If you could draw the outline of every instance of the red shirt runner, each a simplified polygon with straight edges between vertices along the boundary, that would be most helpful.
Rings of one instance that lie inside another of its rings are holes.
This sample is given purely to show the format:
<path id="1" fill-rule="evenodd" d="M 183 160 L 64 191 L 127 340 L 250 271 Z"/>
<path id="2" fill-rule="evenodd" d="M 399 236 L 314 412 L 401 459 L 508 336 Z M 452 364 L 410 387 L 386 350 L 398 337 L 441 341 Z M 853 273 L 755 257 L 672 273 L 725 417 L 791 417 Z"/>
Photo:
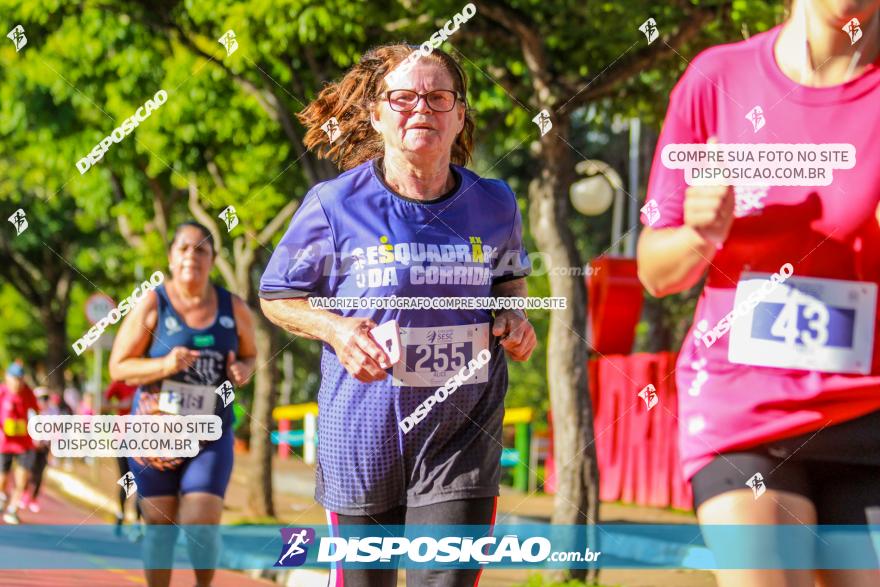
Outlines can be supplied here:
<path id="1" fill-rule="evenodd" d="M 136 386 L 131 386 L 122 381 L 115 381 L 110 384 L 105 393 L 105 397 L 109 405 L 110 401 L 115 398 L 117 401 L 117 415 L 126 415 L 130 414 L 133 398 L 137 388 Z"/>
<path id="2" fill-rule="evenodd" d="M 13 393 L 9 391 L 5 384 L 0 384 L 0 453 L 9 454 L 21 454 L 33 449 L 34 444 L 27 431 L 28 411 L 32 410 L 38 414 L 39 410 L 36 398 L 30 388 L 23 384 L 18 393 Z"/>

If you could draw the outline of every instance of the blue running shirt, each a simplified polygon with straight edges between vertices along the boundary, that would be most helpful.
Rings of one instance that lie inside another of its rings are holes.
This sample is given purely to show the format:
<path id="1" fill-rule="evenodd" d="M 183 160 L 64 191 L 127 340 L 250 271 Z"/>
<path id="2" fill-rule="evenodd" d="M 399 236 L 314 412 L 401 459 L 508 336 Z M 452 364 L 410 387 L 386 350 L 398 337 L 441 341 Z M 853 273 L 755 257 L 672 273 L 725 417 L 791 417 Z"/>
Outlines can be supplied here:
<path id="1" fill-rule="evenodd" d="M 319 396 L 319 437 L 316 499 L 329 510 L 346 515 L 376 514 L 400 505 L 418 506 L 445 501 L 498 495 L 501 426 L 508 371 L 502 349 L 491 333 L 492 311 L 481 309 L 361 309 L 331 310 L 345 317 L 367 317 L 379 324 L 396 318 L 401 328 L 402 359 L 382 382 L 362 383 L 350 376 L 327 343 L 323 345 Z M 504 181 L 481 178 L 463 167 L 452 165 L 457 185 L 450 193 L 428 202 L 409 199 L 394 192 L 383 180 L 379 159 L 358 166 L 310 190 L 274 252 L 260 282 L 260 298 L 269 299 L 308 297 L 490 297 L 493 284 L 527 276 L 532 268 L 522 244 L 521 217 L 514 194 Z M 405 434 L 398 424 L 484 348 L 493 354 L 490 362 Z"/>

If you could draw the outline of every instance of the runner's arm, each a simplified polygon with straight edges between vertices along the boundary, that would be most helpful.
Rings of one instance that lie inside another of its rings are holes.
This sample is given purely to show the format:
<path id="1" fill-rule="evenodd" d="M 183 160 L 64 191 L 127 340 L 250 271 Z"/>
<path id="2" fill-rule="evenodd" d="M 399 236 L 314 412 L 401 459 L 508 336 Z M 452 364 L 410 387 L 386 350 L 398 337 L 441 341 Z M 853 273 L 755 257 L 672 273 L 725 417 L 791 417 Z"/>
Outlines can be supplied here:
<path id="1" fill-rule="evenodd" d="M 168 372 L 165 357 L 149 358 L 143 357 L 150 345 L 153 332 L 158 324 L 158 309 L 157 294 L 153 291 L 149 291 L 123 320 L 114 342 L 109 361 L 109 368 L 111 379 L 124 381 L 130 385 L 140 385 L 160 380 L 172 374 Z"/>
<path id="2" fill-rule="evenodd" d="M 311 308 L 307 297 L 269 300 L 262 298 L 260 300 L 262 312 L 272 323 L 297 336 L 314 340 L 319 340 L 330 343 L 335 329 L 341 317 L 333 312 L 318 308 Z"/>
<path id="3" fill-rule="evenodd" d="M 532 326 L 528 320 L 525 310 L 517 309 L 496 311 L 492 330 L 494 335 L 500 337 L 502 346 L 513 360 L 524 361 L 529 358 L 537 343 L 536 335 Z M 491 290 L 493 297 L 527 297 L 527 286 L 525 278 L 520 278 L 493 285 Z"/>
<path id="4" fill-rule="evenodd" d="M 295 335 L 323 341 L 333 347 L 342 365 L 352 376 L 363 382 L 378 381 L 384 379 L 387 375 L 384 369 L 390 367 L 385 352 L 368 333 L 377 326 L 372 320 L 365 318 L 345 318 L 323 309 L 311 307 L 307 298 L 283 299 L 268 300 L 261 298 L 261 308 L 270 321 Z"/>
<path id="5" fill-rule="evenodd" d="M 644 227 L 638 241 L 637 252 L 638 277 L 645 288 L 652 296 L 661 297 L 687 290 L 697 284 L 705 273 L 717 250 L 715 244 L 702 236 L 693 228 L 686 225 L 660 229 Z"/>
<path id="6" fill-rule="evenodd" d="M 493 285 L 491 289 L 491 293 L 493 297 L 527 297 L 527 286 L 525 277 L 506 281 Z M 525 311 L 522 311 L 522 317 L 526 317 Z M 496 316 L 502 312 L 498 311 Z"/>

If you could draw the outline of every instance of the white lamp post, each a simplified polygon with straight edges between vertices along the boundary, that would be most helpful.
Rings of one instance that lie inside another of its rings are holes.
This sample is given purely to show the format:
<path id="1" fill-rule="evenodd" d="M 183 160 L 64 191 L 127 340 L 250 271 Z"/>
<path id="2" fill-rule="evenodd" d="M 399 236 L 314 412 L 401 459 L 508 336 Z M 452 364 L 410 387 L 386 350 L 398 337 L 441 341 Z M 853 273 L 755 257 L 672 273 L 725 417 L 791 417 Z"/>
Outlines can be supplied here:
<path id="1" fill-rule="evenodd" d="M 606 212 L 613 202 L 611 252 L 619 255 L 623 254 L 623 243 L 621 238 L 623 217 L 623 187 L 620 175 L 608 164 L 599 160 L 585 160 L 576 164 L 575 171 L 587 177 L 572 184 L 570 191 L 570 196 L 573 207 L 582 214 L 590 216 L 597 216 Z"/>

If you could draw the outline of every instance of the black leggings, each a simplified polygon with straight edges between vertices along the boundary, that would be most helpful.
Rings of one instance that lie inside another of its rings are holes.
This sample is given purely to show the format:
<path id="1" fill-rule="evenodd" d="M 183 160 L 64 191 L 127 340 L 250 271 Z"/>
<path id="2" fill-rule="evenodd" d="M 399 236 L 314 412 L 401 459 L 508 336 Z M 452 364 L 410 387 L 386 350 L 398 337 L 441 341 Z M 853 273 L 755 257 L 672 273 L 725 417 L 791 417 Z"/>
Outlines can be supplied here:
<path id="1" fill-rule="evenodd" d="M 120 487 L 118 495 L 121 519 L 124 519 L 125 515 L 125 504 L 127 500 L 126 492 L 124 488 Z M 117 457 L 118 466 L 121 477 L 126 475 L 130 470 L 127 457 Z M 139 520 L 142 518 L 142 513 L 140 508 L 139 497 L 135 494 L 135 503 L 136 519 Z"/>
<path id="2" fill-rule="evenodd" d="M 478 525 L 487 526 L 494 525 L 495 519 L 496 497 L 448 501 L 420 507 L 401 506 L 379 514 L 363 516 L 352 516 L 328 512 L 333 527 L 353 525 Z M 476 587 L 482 569 L 419 569 L 411 568 L 406 570 L 407 587 Z M 331 573 L 329 587 L 397 587 L 397 569 L 344 569 L 341 562 Z"/>
<path id="3" fill-rule="evenodd" d="M 766 488 L 798 494 L 811 501 L 816 507 L 818 524 L 851 525 L 880 524 L 880 410 L 842 423 L 830 425 L 820 430 L 742 450 L 717 456 L 693 477 L 692 484 L 695 510 L 711 498 L 729 491 L 747 489 L 746 483 L 756 472 L 760 472 Z"/>
<path id="4" fill-rule="evenodd" d="M 32 488 L 31 495 L 32 499 L 36 500 L 40 491 L 45 470 L 47 466 L 50 451 L 49 447 L 41 447 L 35 449 L 31 457 L 30 467 L 31 475 L 31 482 Z"/>

